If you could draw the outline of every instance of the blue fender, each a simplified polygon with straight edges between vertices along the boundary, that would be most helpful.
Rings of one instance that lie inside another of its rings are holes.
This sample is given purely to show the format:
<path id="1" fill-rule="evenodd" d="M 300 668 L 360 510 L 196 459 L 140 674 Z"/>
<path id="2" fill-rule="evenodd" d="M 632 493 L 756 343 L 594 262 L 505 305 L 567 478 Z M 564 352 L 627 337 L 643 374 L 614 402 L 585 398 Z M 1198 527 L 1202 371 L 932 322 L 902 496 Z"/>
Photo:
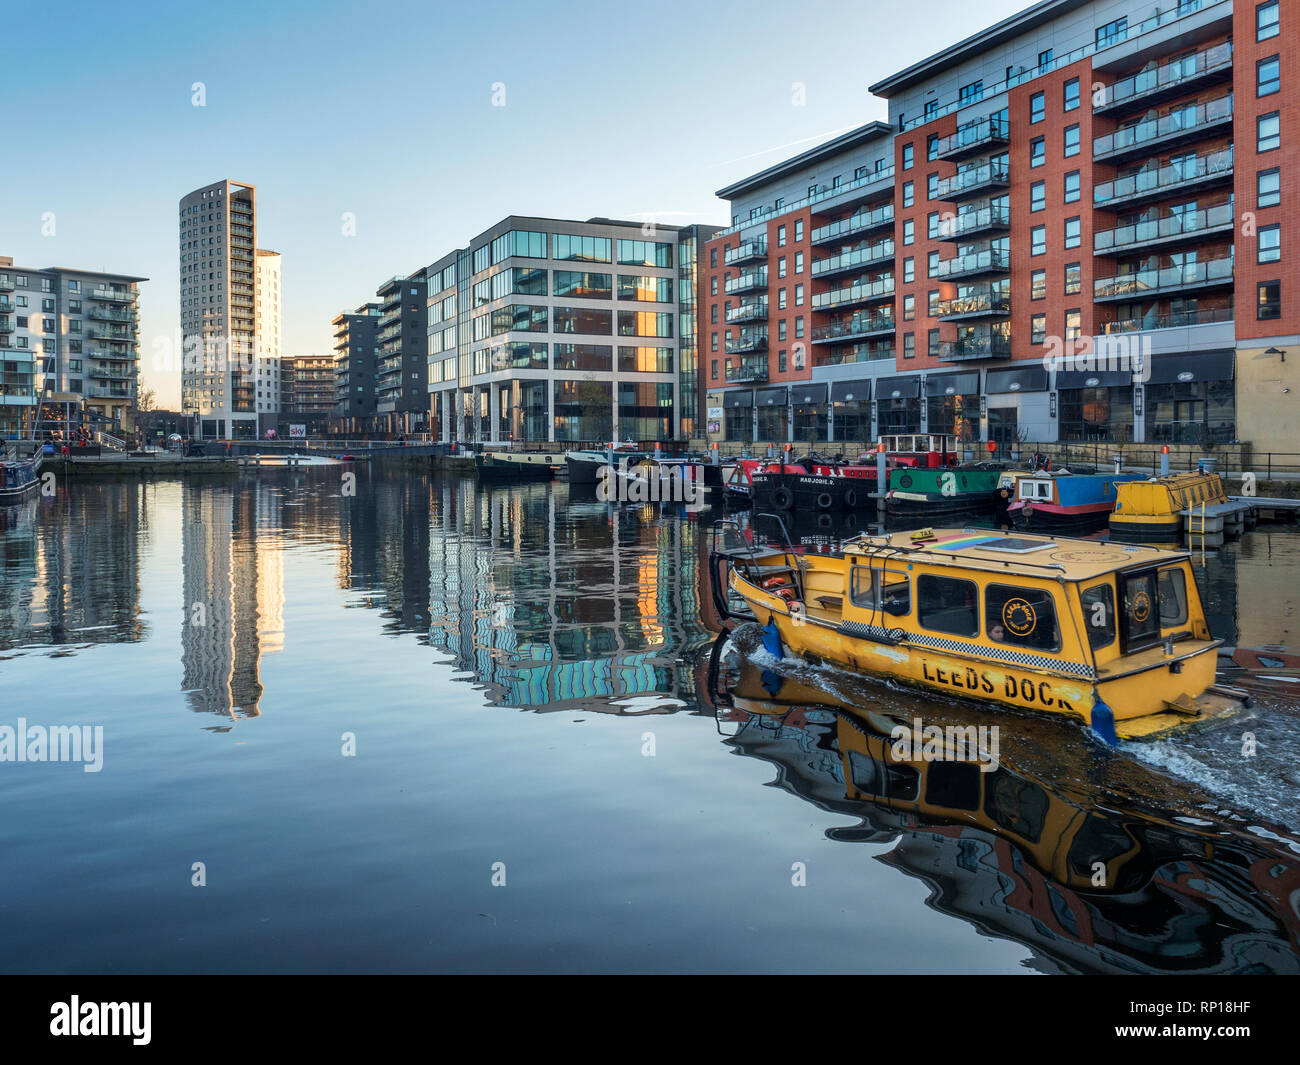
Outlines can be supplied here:
<path id="1" fill-rule="evenodd" d="M 1114 715 L 1110 707 L 1094 695 L 1094 701 L 1091 712 L 1091 726 L 1094 733 L 1107 744 L 1111 746 L 1119 745 L 1115 729 Z"/>
<path id="2" fill-rule="evenodd" d="M 779 631 L 773 618 L 770 614 L 767 623 L 761 627 L 763 648 L 778 659 L 783 658 L 783 649 Z"/>

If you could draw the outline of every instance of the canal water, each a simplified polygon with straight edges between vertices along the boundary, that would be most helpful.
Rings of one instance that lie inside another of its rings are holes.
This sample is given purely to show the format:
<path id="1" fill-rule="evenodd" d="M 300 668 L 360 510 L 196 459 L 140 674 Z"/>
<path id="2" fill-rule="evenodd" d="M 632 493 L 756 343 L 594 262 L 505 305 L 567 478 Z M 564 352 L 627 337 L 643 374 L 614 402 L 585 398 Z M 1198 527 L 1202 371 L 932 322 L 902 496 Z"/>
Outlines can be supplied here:
<path id="1" fill-rule="evenodd" d="M 344 494 L 339 470 L 262 470 L 235 483 L 97 482 L 0 512 L 0 727 L 102 726 L 99 764 L 0 761 L 2 972 L 630 971 L 1061 972 L 1300 972 L 1300 662 L 1295 611 L 1300 533 L 1266 524 L 1197 564 L 1215 633 L 1227 641 L 1224 676 L 1256 693 L 1254 715 L 1219 731 L 1144 747 L 1102 748 L 1074 724 L 1019 715 L 1003 718 L 996 771 L 934 763 L 909 776 L 884 765 L 889 722 L 988 723 L 970 706 L 819 668 L 767 661 L 749 628 L 721 642 L 705 579 L 712 512 L 609 505 L 563 483 L 510 486 L 359 470 L 355 495 Z"/>

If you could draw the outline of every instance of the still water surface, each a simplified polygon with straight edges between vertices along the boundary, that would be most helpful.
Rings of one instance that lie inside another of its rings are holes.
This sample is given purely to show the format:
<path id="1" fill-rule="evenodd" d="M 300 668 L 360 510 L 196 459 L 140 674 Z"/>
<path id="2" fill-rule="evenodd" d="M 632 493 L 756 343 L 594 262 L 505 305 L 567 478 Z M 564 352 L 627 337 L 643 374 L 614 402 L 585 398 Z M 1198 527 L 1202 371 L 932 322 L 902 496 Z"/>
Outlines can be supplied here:
<path id="1" fill-rule="evenodd" d="M 0 520 L 0 724 L 103 725 L 103 771 L 67 764 L 0 763 L 2 971 L 672 971 L 1021 972 L 1300 971 L 1300 729 L 1292 626 L 1300 534 L 1265 526 L 1206 561 L 1200 573 L 1215 632 L 1243 649 L 1262 708 L 1250 722 L 1259 754 L 1241 757 L 1242 729 L 1110 753 L 1067 723 L 1014 716 L 1003 721 L 999 771 L 973 777 L 872 781 L 888 717 L 973 721 L 971 708 L 792 663 L 763 677 L 741 652 L 755 647 L 749 632 L 720 647 L 703 578 L 713 517 L 605 505 L 562 484 L 509 487 L 362 471 L 355 497 L 342 497 L 337 471 L 266 471 L 236 484 L 97 483 L 5 512 Z"/>

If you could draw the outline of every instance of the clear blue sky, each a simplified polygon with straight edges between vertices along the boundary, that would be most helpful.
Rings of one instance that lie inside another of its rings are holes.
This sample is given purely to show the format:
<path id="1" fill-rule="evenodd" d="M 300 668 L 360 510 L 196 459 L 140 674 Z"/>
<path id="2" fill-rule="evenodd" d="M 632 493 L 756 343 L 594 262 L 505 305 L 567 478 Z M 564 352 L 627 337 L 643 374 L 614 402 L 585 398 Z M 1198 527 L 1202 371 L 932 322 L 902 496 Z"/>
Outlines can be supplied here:
<path id="1" fill-rule="evenodd" d="M 13 22 L 6 32 L 22 55 L 0 88 L 2 112 L 32 118 L 7 130 L 8 156 L 0 172 L 0 252 L 24 267 L 70 266 L 148 276 L 141 301 L 141 367 L 161 406 L 178 405 L 179 376 L 153 368 L 154 341 L 178 329 L 176 203 L 185 192 L 225 177 L 258 185 L 259 244 L 283 253 L 285 353 L 331 351 L 331 317 L 370 298 L 381 281 L 427 264 L 509 213 L 725 223 L 728 212 L 712 191 L 842 130 L 885 116 L 885 103 L 868 96 L 865 86 L 1028 5 L 1025 0 L 932 0 L 911 4 L 832 0 L 803 4 L 660 1 L 652 4 L 500 3 L 236 3 L 215 5 L 46 3 L 41 20 L 48 30 L 25 39 Z M 356 213 L 357 236 L 341 236 L 342 213 Z M 793 82 L 806 84 L 806 106 L 792 106 Z M 206 86 L 206 107 L 190 104 L 195 81 Z M 504 82 L 506 107 L 492 107 L 493 83 Z M 53 213 L 54 236 L 41 234 L 45 214 Z"/>

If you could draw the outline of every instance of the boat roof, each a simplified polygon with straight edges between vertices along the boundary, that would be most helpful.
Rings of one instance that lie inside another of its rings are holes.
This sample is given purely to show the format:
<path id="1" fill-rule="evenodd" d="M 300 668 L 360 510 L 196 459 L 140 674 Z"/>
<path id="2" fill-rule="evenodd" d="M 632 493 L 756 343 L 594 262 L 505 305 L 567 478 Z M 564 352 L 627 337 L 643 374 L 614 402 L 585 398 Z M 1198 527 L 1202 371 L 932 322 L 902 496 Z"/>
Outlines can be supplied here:
<path id="1" fill-rule="evenodd" d="M 844 554 L 901 559 L 972 569 L 1071 580 L 1084 580 L 1119 570 L 1189 558 L 1186 552 L 1129 544 L 1018 532 L 1007 534 L 995 530 L 943 529 L 929 530 L 931 537 L 917 540 L 917 532 L 901 532 L 878 536 L 864 535 L 844 543 Z"/>

